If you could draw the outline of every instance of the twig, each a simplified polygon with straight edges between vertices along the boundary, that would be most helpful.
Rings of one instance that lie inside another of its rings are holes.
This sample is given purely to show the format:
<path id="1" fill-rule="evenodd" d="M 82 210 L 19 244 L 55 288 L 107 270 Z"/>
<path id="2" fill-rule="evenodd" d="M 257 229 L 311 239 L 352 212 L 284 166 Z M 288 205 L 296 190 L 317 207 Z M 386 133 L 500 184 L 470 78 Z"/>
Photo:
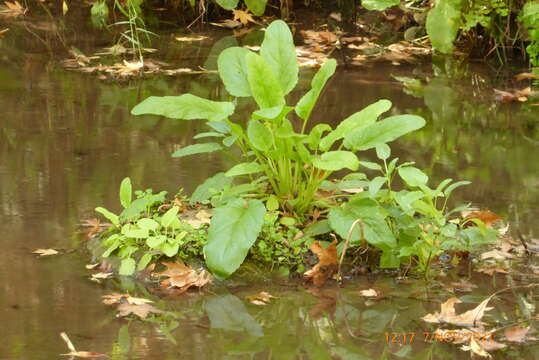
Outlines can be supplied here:
<path id="1" fill-rule="evenodd" d="M 362 219 L 356 219 L 352 224 L 348 232 L 346 241 L 344 245 L 343 249 L 339 262 L 338 266 L 337 281 L 341 282 L 342 278 L 341 277 L 341 269 L 344 258 L 351 239 L 352 234 L 355 227 L 358 223 L 360 226 L 360 241 L 364 239 L 364 223 L 360 220 Z"/>

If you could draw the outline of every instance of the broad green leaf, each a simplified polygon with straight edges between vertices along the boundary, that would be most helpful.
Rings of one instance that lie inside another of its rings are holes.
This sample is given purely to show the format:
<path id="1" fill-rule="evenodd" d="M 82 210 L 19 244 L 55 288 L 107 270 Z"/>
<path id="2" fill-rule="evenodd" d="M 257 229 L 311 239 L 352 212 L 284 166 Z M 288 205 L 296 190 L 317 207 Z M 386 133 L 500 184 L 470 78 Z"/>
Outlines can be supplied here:
<path id="1" fill-rule="evenodd" d="M 262 16 L 264 13 L 266 8 L 267 0 L 244 0 L 248 8 L 254 15 L 258 16 Z"/>
<path id="2" fill-rule="evenodd" d="M 283 119 L 290 111 L 295 108 L 289 106 L 283 105 L 279 105 L 272 108 L 268 108 L 260 109 L 252 113 L 252 119 L 263 120 L 274 122 Z"/>
<path id="3" fill-rule="evenodd" d="M 179 206 L 175 206 L 171 208 L 161 217 L 161 225 L 165 227 L 169 227 L 173 224 L 174 220 L 177 220 L 177 215 L 179 211 Z"/>
<path id="4" fill-rule="evenodd" d="M 331 208 L 328 217 L 330 224 L 333 229 L 341 238 L 346 239 L 351 228 L 354 222 L 359 219 L 363 225 L 365 241 L 381 250 L 388 250 L 396 247 L 396 239 L 385 221 L 385 217 L 381 209 L 375 201 L 368 199 L 352 200 L 343 206 Z M 361 228 L 361 224 L 358 223 L 352 232 L 350 240 L 352 244 L 356 244 L 360 241 Z"/>
<path id="5" fill-rule="evenodd" d="M 148 231 L 154 231 L 160 227 L 158 226 L 160 226 L 158 222 L 152 219 L 148 218 L 142 218 L 137 221 L 137 226 L 142 229 L 144 229 Z"/>
<path id="6" fill-rule="evenodd" d="M 160 235 L 156 236 L 149 237 L 146 239 L 146 243 L 150 248 L 155 249 L 157 248 L 167 240 L 166 236 L 162 235 Z"/>
<path id="7" fill-rule="evenodd" d="M 307 139 L 307 142 L 311 150 L 316 150 L 319 146 L 320 140 L 324 132 L 328 132 L 332 131 L 332 129 L 330 125 L 324 123 L 320 123 L 313 127 L 310 132 Z"/>
<path id="8" fill-rule="evenodd" d="M 379 176 L 370 181 L 369 186 L 369 192 L 370 196 L 374 198 L 380 189 L 387 181 L 386 177 L 381 177 Z"/>
<path id="9" fill-rule="evenodd" d="M 330 59 L 319 69 L 313 78 L 311 82 L 311 88 L 298 102 L 295 109 L 296 114 L 301 118 L 305 120 L 309 118 L 312 111 L 325 85 L 328 80 L 334 73 L 336 69 L 337 64 L 335 59 Z"/>
<path id="10" fill-rule="evenodd" d="M 181 157 L 202 153 L 212 152 L 223 149 L 221 145 L 217 143 L 209 142 L 211 143 L 204 143 L 189 145 L 178 150 L 171 155 L 176 158 Z"/>
<path id="11" fill-rule="evenodd" d="M 398 268 L 400 265 L 400 260 L 398 254 L 393 250 L 384 250 L 382 253 L 380 260 L 380 268 Z"/>
<path id="12" fill-rule="evenodd" d="M 229 147 L 231 146 L 237 141 L 238 137 L 238 135 L 234 134 L 223 139 L 223 145 L 227 146 L 225 147 Z"/>
<path id="13" fill-rule="evenodd" d="M 140 259 L 137 265 L 137 271 L 141 271 L 145 269 L 152 260 L 153 255 L 149 253 L 145 253 Z"/>
<path id="14" fill-rule="evenodd" d="M 247 76 L 247 71 L 246 56 L 250 51 L 241 47 L 232 47 L 224 50 L 218 57 L 218 66 L 219 74 L 228 92 L 232 95 L 238 97 L 246 97 L 251 96 L 251 91 Z"/>
<path id="15" fill-rule="evenodd" d="M 392 7 L 400 4 L 400 0 L 361 0 L 361 4 L 365 9 L 373 11 L 383 11 L 390 7 Z"/>
<path id="16" fill-rule="evenodd" d="M 326 151 L 332 146 L 334 142 L 340 140 L 347 134 L 354 130 L 358 130 L 375 122 L 379 116 L 391 108 L 392 104 L 389 100 L 383 99 L 369 105 L 360 111 L 353 114 L 341 122 L 334 131 L 322 138 L 320 142 L 320 148 L 322 151 Z"/>
<path id="17" fill-rule="evenodd" d="M 363 128 L 353 131 L 345 136 L 344 145 L 348 148 L 355 150 L 367 150 L 394 140 L 405 134 L 418 129 L 425 125 L 425 121 L 422 117 L 414 115 L 397 115 L 369 125 Z"/>
<path id="18" fill-rule="evenodd" d="M 230 177 L 245 175 L 256 173 L 264 171 L 264 167 L 256 162 L 250 162 L 248 163 L 241 163 L 234 166 L 225 173 L 225 176 Z"/>
<path id="19" fill-rule="evenodd" d="M 231 183 L 233 179 L 229 177 L 225 176 L 224 172 L 220 172 L 207 179 L 201 184 L 196 188 L 192 195 L 189 203 L 192 205 L 198 202 L 202 202 L 208 200 L 214 195 L 222 190 Z"/>
<path id="20" fill-rule="evenodd" d="M 172 257 L 176 255 L 177 255 L 179 248 L 179 243 L 173 243 L 165 242 L 160 246 L 160 250 L 168 257 Z"/>
<path id="21" fill-rule="evenodd" d="M 119 274 L 122 275 L 127 276 L 131 275 L 135 272 L 136 264 L 135 260 L 132 258 L 126 258 L 121 261 L 121 264 L 119 270 Z"/>
<path id="22" fill-rule="evenodd" d="M 252 95 L 260 108 L 271 108 L 276 107 L 285 103 L 283 91 L 276 77 L 276 75 L 265 59 L 258 55 L 250 52 L 246 56 L 247 71 L 248 79 Z"/>
<path id="23" fill-rule="evenodd" d="M 184 94 L 179 96 L 166 96 L 160 97 L 152 96 L 147 98 L 132 109 L 131 114 L 135 115 L 150 114 L 165 116 L 169 118 L 189 120 L 196 119 L 206 119 L 212 121 L 220 121 L 225 119 L 234 113 L 234 105 L 230 102 L 220 102 L 208 100 L 191 94 Z"/>
<path id="24" fill-rule="evenodd" d="M 124 237 L 138 239 L 143 239 L 148 237 L 148 230 L 146 229 L 138 229 L 130 227 L 126 229 L 122 229 L 122 234 L 126 236 Z"/>
<path id="25" fill-rule="evenodd" d="M 425 197 L 424 193 L 420 191 L 415 191 L 409 192 L 405 191 L 401 191 L 396 194 L 395 199 L 402 209 L 408 214 L 412 215 L 413 209 L 413 203 Z"/>
<path id="26" fill-rule="evenodd" d="M 263 223 L 266 210 L 263 203 L 259 200 L 250 200 L 236 199 L 225 206 L 214 209 L 213 214 L 208 232 L 208 242 L 204 249 L 205 258 L 209 269 L 217 275 L 225 278 L 231 275 L 243 262 L 249 250 L 254 243 L 261 229 Z"/>
<path id="27" fill-rule="evenodd" d="M 101 214 L 110 221 L 113 225 L 117 226 L 119 223 L 119 217 L 113 213 L 106 209 L 102 207 L 99 207 L 95 208 L 95 211 Z"/>
<path id="28" fill-rule="evenodd" d="M 367 161 L 360 161 L 360 165 L 367 168 L 371 170 L 375 170 L 379 171 L 383 169 L 382 168 L 378 163 Z"/>
<path id="29" fill-rule="evenodd" d="M 249 140 L 256 149 L 263 152 L 267 151 L 271 149 L 273 144 L 273 137 L 272 133 L 268 128 L 268 127 L 261 122 L 257 120 L 251 119 L 248 124 L 247 133 Z"/>
<path id="30" fill-rule="evenodd" d="M 128 207 L 131 203 L 132 199 L 132 188 L 131 181 L 129 177 L 125 177 L 121 182 L 119 195 L 121 204 L 124 208 L 124 209 Z"/>
<path id="31" fill-rule="evenodd" d="M 264 40 L 261 45 L 260 52 L 261 56 L 265 59 L 272 69 L 281 86 L 282 92 L 287 95 L 296 85 L 298 80 L 298 66 L 297 57 L 292 35 L 288 26 L 283 20 L 275 20 L 267 28 L 265 33 Z"/>
<path id="32" fill-rule="evenodd" d="M 230 126 L 227 122 L 221 121 L 210 121 L 205 124 L 207 125 L 216 131 L 223 134 L 229 134 L 231 130 Z"/>
<path id="33" fill-rule="evenodd" d="M 454 190 L 459 187 L 462 186 L 471 184 L 471 182 L 469 181 L 458 181 L 448 186 L 444 191 L 444 195 L 447 197 L 449 197 Z"/>
<path id="34" fill-rule="evenodd" d="M 239 0 L 215 0 L 219 6 L 220 5 L 223 8 L 227 10 L 235 10 L 239 2 Z"/>
<path id="35" fill-rule="evenodd" d="M 204 133 L 200 133 L 194 136 L 193 139 L 197 139 L 209 137 L 224 137 L 224 135 L 223 133 L 215 132 L 202 132 Z"/>
<path id="36" fill-rule="evenodd" d="M 312 163 L 314 167 L 324 170 L 331 171 L 337 171 L 345 168 L 349 169 L 353 171 L 357 169 L 359 165 L 359 161 L 357 157 L 354 153 L 347 151 L 330 151 L 324 153 L 320 156 L 313 158 Z"/>
<path id="37" fill-rule="evenodd" d="M 410 186 L 414 187 L 418 187 L 422 185 L 426 185 L 428 181 L 428 176 L 423 172 L 419 169 L 411 166 L 406 166 L 398 168 L 398 172 L 401 178 Z"/>
<path id="38" fill-rule="evenodd" d="M 460 24 L 462 0 L 436 0 L 434 8 L 428 13 L 426 23 L 426 30 L 434 49 L 444 53 L 450 53 L 453 49 L 453 43 L 457 36 Z"/>
<path id="39" fill-rule="evenodd" d="M 386 144 L 383 144 L 376 147 L 376 151 L 377 157 L 381 160 L 386 160 L 390 157 L 391 153 L 391 151 L 390 147 Z"/>

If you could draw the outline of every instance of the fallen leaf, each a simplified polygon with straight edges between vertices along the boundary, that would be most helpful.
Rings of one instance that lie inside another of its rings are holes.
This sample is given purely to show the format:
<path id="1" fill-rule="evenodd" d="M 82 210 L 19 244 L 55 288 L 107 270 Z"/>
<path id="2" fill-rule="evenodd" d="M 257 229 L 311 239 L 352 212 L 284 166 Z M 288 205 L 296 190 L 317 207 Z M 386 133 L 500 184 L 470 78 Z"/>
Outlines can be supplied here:
<path id="1" fill-rule="evenodd" d="M 109 355 L 94 352 L 82 351 L 77 351 L 73 344 L 65 332 L 61 332 L 63 333 L 60 333 L 61 338 L 65 341 L 67 346 L 70 351 L 69 353 L 63 354 L 59 354 L 62 356 L 72 356 L 82 358 L 94 358 L 105 357 Z"/>
<path id="2" fill-rule="evenodd" d="M 8 30 L 9 32 L 9 28 L 5 28 L 1 30 L 0 31 L 0 37 L 4 35 Z"/>
<path id="3" fill-rule="evenodd" d="M 24 15 L 27 11 L 28 9 L 23 7 L 18 1 L 12 1 L 14 2 L 6 1 L 5 1 L 3 6 L 0 7 L 0 15 L 2 15 L 8 17 L 18 17 Z"/>
<path id="4" fill-rule="evenodd" d="M 86 234 L 86 238 L 89 239 L 93 238 L 94 236 L 103 231 L 108 227 L 112 225 L 113 224 L 107 223 L 103 224 L 102 225 L 100 220 L 96 218 L 93 218 L 89 219 L 85 219 L 81 220 L 81 226 L 85 228 L 80 230 L 79 233 L 84 234 Z"/>
<path id="5" fill-rule="evenodd" d="M 509 258 L 513 258 L 515 257 L 511 254 L 497 249 L 493 249 L 493 250 L 483 253 L 480 255 L 481 260 L 491 259 L 498 260 L 504 260 Z"/>
<path id="6" fill-rule="evenodd" d="M 367 290 L 362 290 L 360 291 L 360 295 L 366 297 L 375 297 L 379 295 L 377 291 L 373 289 L 369 289 Z"/>
<path id="7" fill-rule="evenodd" d="M 464 218 L 466 220 L 477 219 L 483 222 L 487 227 L 492 228 L 492 224 L 499 220 L 502 220 L 500 216 L 492 212 L 487 210 L 482 210 L 484 211 L 476 211 L 468 213 Z"/>
<path id="8" fill-rule="evenodd" d="M 103 300 L 102 299 L 103 304 L 110 305 L 128 303 L 126 304 L 139 305 L 153 303 L 153 301 L 148 299 L 143 298 L 139 298 L 133 297 L 127 294 L 123 294 L 113 293 L 114 294 L 106 295 L 102 296 Z"/>
<path id="9" fill-rule="evenodd" d="M 465 280 L 462 280 L 458 282 L 454 282 L 448 285 L 444 285 L 444 289 L 451 292 L 469 292 L 473 290 L 475 288 L 478 286 Z"/>
<path id="10" fill-rule="evenodd" d="M 217 23 L 213 22 L 209 23 L 212 25 L 225 28 L 232 29 L 242 26 L 242 23 L 238 21 L 229 19 L 227 19 L 225 20 Z"/>
<path id="11" fill-rule="evenodd" d="M 522 73 L 515 75 L 515 79 L 518 81 L 527 80 L 531 80 L 538 79 L 539 77 L 538 75 L 531 73 L 527 72 L 523 72 L 525 73 Z"/>
<path id="12" fill-rule="evenodd" d="M 37 249 L 32 252 L 32 253 L 37 254 L 41 257 L 44 256 L 48 256 L 55 255 L 59 253 L 57 250 L 51 249 Z"/>
<path id="13" fill-rule="evenodd" d="M 481 272 L 491 276 L 496 272 L 497 273 L 507 274 L 509 273 L 509 269 L 508 268 L 494 267 L 481 267 L 476 270 L 479 272 Z"/>
<path id="14" fill-rule="evenodd" d="M 101 279 L 106 279 L 113 276 L 113 273 L 111 272 L 98 272 L 100 273 L 92 274 L 91 276 L 91 280 L 99 283 Z"/>
<path id="15" fill-rule="evenodd" d="M 490 358 L 492 356 L 484 350 L 473 337 L 472 337 L 470 341 L 470 345 L 465 345 L 460 348 L 465 351 L 470 351 L 475 354 L 482 357 L 486 357 Z"/>
<path id="16" fill-rule="evenodd" d="M 211 276 L 206 270 L 197 271 L 186 265 L 181 261 L 174 263 L 166 262 L 162 263 L 168 268 L 165 271 L 151 274 L 155 277 L 168 277 L 160 283 L 163 288 L 176 288 L 182 290 L 182 292 L 188 290 L 190 287 L 195 286 L 200 288 L 211 282 Z"/>
<path id="17" fill-rule="evenodd" d="M 480 320 L 481 320 L 485 312 L 492 309 L 491 307 L 486 307 L 487 303 L 490 301 L 491 297 L 489 297 L 482 302 L 475 308 L 464 313 L 457 315 L 454 308 L 455 304 L 463 302 L 457 298 L 454 297 L 441 304 L 441 311 L 425 315 L 422 319 L 427 322 L 432 323 L 443 323 L 452 324 L 458 326 L 475 327 L 481 324 Z"/>
<path id="18" fill-rule="evenodd" d="M 191 36 L 175 37 L 175 41 L 186 42 L 201 41 L 209 38 L 206 36 L 198 35 L 196 36 Z"/>
<path id="19" fill-rule="evenodd" d="M 206 210 L 199 210 L 194 216 L 194 218 L 189 216 L 188 215 L 185 219 L 186 222 L 196 229 L 199 229 L 202 225 L 211 223 L 211 216 L 212 216 L 211 212 L 210 212 Z"/>
<path id="20" fill-rule="evenodd" d="M 165 312 L 159 309 L 158 309 L 151 305 L 145 303 L 143 304 L 136 304 L 122 303 L 117 308 L 118 312 L 117 317 L 124 317 L 133 314 L 141 318 L 145 318 L 151 313 L 155 313 L 160 314 Z"/>
<path id="21" fill-rule="evenodd" d="M 232 21 L 239 21 L 242 25 L 246 25 L 250 22 L 255 23 L 257 22 L 252 18 L 252 14 L 247 11 L 236 9 L 237 10 L 232 10 L 234 16 Z"/>
<path id="22" fill-rule="evenodd" d="M 513 342 L 524 342 L 527 334 L 530 329 L 530 326 L 526 327 L 522 327 L 516 326 L 509 328 L 505 329 L 504 333 L 507 340 Z"/>
<path id="23" fill-rule="evenodd" d="M 338 267 L 337 250 L 336 246 L 338 240 L 334 240 L 327 248 L 323 248 L 320 241 L 313 242 L 310 248 L 311 251 L 318 256 L 319 262 L 311 269 L 305 272 L 304 275 L 308 280 L 312 280 L 314 285 L 318 287 L 322 286 L 330 278 L 334 275 Z"/>
<path id="24" fill-rule="evenodd" d="M 97 263 L 94 263 L 96 264 L 89 264 L 85 265 L 85 268 L 89 270 L 91 270 L 96 268 L 101 264 Z"/>
<path id="25" fill-rule="evenodd" d="M 270 294 L 271 293 L 265 292 L 264 291 L 257 294 L 244 297 L 252 304 L 261 306 L 266 305 L 272 300 L 270 299 L 277 298 Z"/>

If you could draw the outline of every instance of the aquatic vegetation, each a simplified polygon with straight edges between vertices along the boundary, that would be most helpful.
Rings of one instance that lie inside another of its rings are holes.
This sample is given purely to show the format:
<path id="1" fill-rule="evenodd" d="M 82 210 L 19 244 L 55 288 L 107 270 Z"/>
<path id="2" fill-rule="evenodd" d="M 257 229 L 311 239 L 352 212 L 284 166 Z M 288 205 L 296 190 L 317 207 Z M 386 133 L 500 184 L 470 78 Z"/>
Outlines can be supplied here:
<path id="1" fill-rule="evenodd" d="M 218 57 L 219 74 L 230 94 L 237 97 L 252 97 L 260 109 L 252 113 L 245 127 L 231 120 L 235 107 L 234 102 L 212 101 L 189 94 L 177 96 L 150 97 L 133 108 L 133 115 L 154 114 L 182 120 L 205 119 L 211 131 L 198 134 L 195 138 L 214 138 L 218 141 L 193 144 L 177 150 L 172 156 L 181 157 L 217 151 L 228 151 L 233 144 L 241 151 L 241 161 L 224 173 L 219 173 L 207 180 L 196 189 L 190 203 L 211 202 L 213 213 L 204 252 L 206 263 L 211 271 L 226 278 L 239 268 L 258 238 L 269 213 L 279 211 L 282 219 L 302 225 L 312 218 L 315 224 L 322 213 L 327 216 L 318 235 L 334 231 L 345 241 L 343 254 L 348 246 L 361 246 L 365 243 L 381 251 L 380 267 L 399 267 L 402 259 L 417 259 L 421 270 L 426 271 L 432 258 L 445 250 L 468 250 L 474 245 L 495 240 L 496 236 L 485 228 L 464 228 L 460 220 L 450 221 L 449 216 L 456 211 L 446 211 L 447 200 L 454 189 L 467 183 L 444 180 L 435 190 L 427 186 L 428 176 L 410 162 L 398 165 L 398 159 L 389 160 L 390 149 L 387 143 L 424 125 L 425 121 L 417 115 L 398 115 L 379 120 L 380 116 L 391 108 L 391 101 L 380 100 L 345 119 L 334 129 L 327 124 L 317 124 L 307 133 L 309 118 L 325 85 L 335 71 L 336 63 L 331 59 L 321 67 L 312 79 L 311 88 L 294 107 L 287 105 L 285 97 L 297 84 L 298 66 L 291 33 L 283 21 L 275 21 L 268 27 L 259 54 L 240 47 L 227 48 Z M 278 247 L 270 235 L 268 244 L 265 239 L 258 243 L 258 253 L 262 258 L 275 257 Z M 359 160 L 356 152 L 374 149 L 384 166 Z M 360 166 L 382 173 L 370 181 L 364 173 L 355 172 Z M 291 246 L 295 258 L 308 248 L 303 240 Z M 406 189 L 392 191 L 392 181 L 397 173 L 403 181 Z M 353 171 L 339 181 L 327 181 L 333 173 L 342 170 Z M 288 116 L 293 109 L 302 123 L 298 132 Z M 329 191 L 331 196 L 323 196 L 319 191 Z M 443 204 L 437 206 L 438 198 L 444 198 Z M 233 179 L 243 179 L 242 183 L 234 184 Z M 165 255 L 173 254 L 179 247 L 175 248 Z M 271 222 L 279 220 L 277 215 Z"/>
<path id="2" fill-rule="evenodd" d="M 175 206 L 169 206 L 168 210 L 163 213 L 159 211 L 159 205 L 164 205 L 166 192 L 155 194 L 150 191 L 136 192 L 137 198 L 132 200 L 132 186 L 129 178 L 125 178 L 121 184 L 119 194 L 121 203 L 124 209 L 119 216 L 99 206 L 96 210 L 110 221 L 112 225 L 102 236 L 101 246 L 104 251 L 99 255 L 103 258 L 108 258 L 112 255 L 120 259 L 119 274 L 124 275 L 130 275 L 137 271 L 145 269 L 152 261 L 161 256 L 186 258 L 200 255 L 206 231 L 197 229 L 185 221 L 180 221 L 177 215 L 180 209 L 181 203 Z"/>

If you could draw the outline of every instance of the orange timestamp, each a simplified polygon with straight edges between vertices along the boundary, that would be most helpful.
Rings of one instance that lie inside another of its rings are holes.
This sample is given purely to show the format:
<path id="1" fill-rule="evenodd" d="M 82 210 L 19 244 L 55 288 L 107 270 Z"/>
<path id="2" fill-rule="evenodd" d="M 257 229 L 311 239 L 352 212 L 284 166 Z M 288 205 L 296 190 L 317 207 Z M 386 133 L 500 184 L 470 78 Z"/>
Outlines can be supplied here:
<path id="1" fill-rule="evenodd" d="M 455 330 L 438 330 L 434 332 L 427 331 L 419 332 L 385 332 L 385 338 L 387 343 L 392 343 L 401 345 L 412 344 L 417 338 L 421 339 L 425 342 L 436 342 L 455 343 L 457 344 L 470 342 L 472 338 L 477 341 L 491 340 L 495 332 L 472 332 L 470 331 L 466 332 Z"/>

